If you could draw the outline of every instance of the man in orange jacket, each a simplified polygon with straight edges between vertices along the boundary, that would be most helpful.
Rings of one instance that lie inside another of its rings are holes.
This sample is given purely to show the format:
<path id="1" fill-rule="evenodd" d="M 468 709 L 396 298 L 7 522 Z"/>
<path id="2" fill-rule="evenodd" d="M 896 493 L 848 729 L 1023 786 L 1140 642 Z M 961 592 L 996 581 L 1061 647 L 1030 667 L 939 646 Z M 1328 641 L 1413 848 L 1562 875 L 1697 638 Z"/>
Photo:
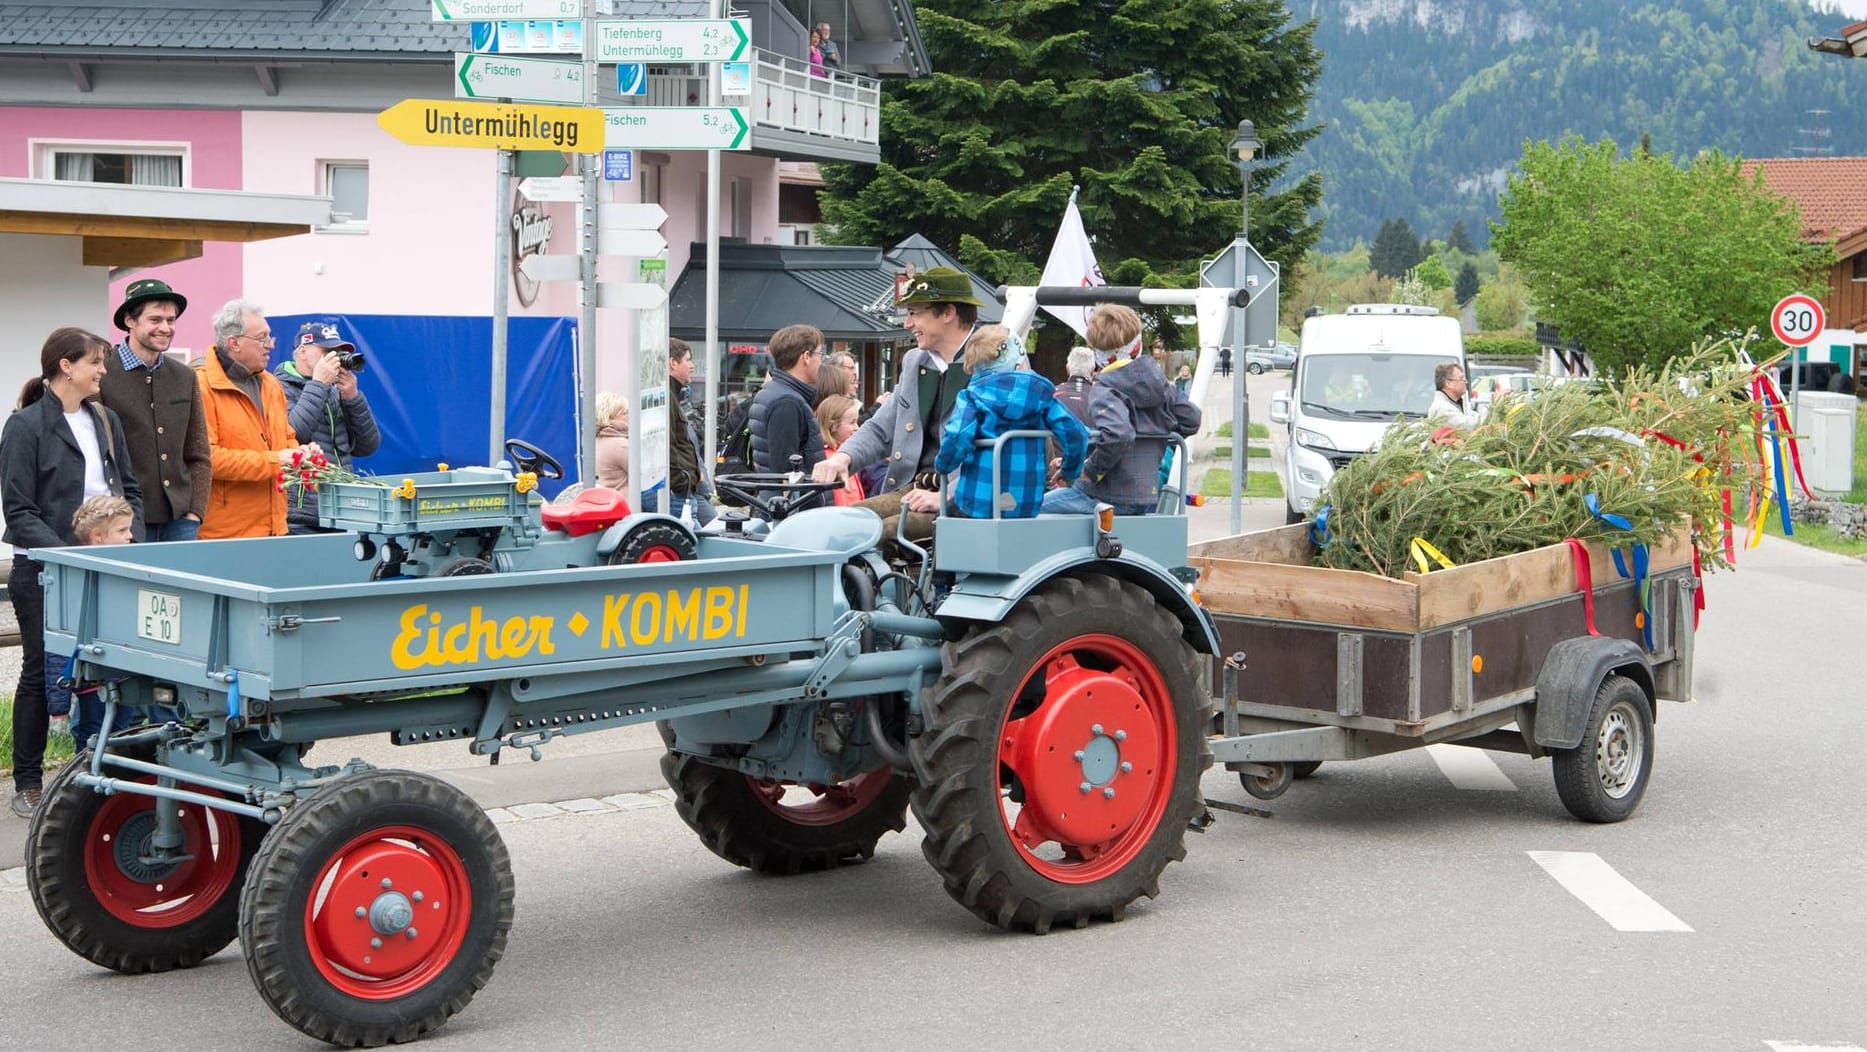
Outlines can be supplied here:
<path id="1" fill-rule="evenodd" d="M 316 444 L 301 444 L 289 424 L 287 403 L 281 383 L 267 371 L 268 355 L 275 342 L 260 306 L 238 298 L 224 305 L 213 317 L 215 344 L 198 370 L 211 453 L 212 482 L 209 505 L 200 530 L 201 539 L 277 536 L 287 533 L 286 496 L 279 484 L 280 470 L 291 465 L 295 454 L 306 458 L 320 451 Z"/>

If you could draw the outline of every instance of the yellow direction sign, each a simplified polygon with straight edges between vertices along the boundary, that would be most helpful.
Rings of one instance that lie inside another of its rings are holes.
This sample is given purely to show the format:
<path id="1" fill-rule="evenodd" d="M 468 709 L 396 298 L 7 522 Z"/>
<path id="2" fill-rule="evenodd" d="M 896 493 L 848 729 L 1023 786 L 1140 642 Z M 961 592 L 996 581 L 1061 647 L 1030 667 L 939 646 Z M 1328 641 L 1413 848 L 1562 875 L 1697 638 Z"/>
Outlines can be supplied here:
<path id="1" fill-rule="evenodd" d="M 398 139 L 411 145 L 528 150 L 552 150 L 591 154 L 600 152 L 605 146 L 604 114 L 600 109 L 518 103 L 510 104 L 454 100 L 407 99 L 378 114 L 378 125 Z"/>

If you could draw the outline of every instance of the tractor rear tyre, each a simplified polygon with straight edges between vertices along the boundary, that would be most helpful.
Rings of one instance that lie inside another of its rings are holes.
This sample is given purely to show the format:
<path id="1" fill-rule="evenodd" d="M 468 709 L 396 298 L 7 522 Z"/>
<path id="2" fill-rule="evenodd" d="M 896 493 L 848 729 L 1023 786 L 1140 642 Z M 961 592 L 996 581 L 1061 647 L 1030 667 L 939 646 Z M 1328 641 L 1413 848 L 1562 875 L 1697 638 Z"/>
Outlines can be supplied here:
<path id="1" fill-rule="evenodd" d="M 911 782 L 885 768 L 833 785 L 809 785 L 809 798 L 791 791 L 793 784 L 754 779 L 739 771 L 716 766 L 694 756 L 672 752 L 672 732 L 665 722 L 659 725 L 670 750 L 661 759 L 662 774 L 675 795 L 675 811 L 713 853 L 733 864 L 761 873 L 787 875 L 824 870 L 871 858 L 882 835 L 904 829 Z"/>
<path id="2" fill-rule="evenodd" d="M 942 675 L 924 708 L 925 729 L 910 745 L 924 779 L 913 794 L 913 811 L 926 833 L 922 850 L 955 900 L 992 925 L 1044 933 L 1057 924 L 1081 927 L 1100 917 L 1119 921 L 1136 897 L 1158 895 L 1160 873 L 1185 855 L 1185 830 L 1202 808 L 1199 778 L 1212 761 L 1203 731 L 1211 721 L 1210 703 L 1193 675 L 1199 659 L 1184 639 L 1180 621 L 1137 586 L 1101 575 L 1048 581 L 1024 599 L 998 625 L 980 626 L 944 649 Z"/>
<path id="3" fill-rule="evenodd" d="M 281 1019 L 311 1037 L 339 1046 L 364 1047 L 407 1041 L 437 1028 L 471 1001 L 502 955 L 513 918 L 514 885 L 507 850 L 491 821 L 466 794 L 431 776 L 401 771 L 370 771 L 330 784 L 291 808 L 265 841 L 249 872 L 241 901 L 240 932 L 250 976 L 264 1001 Z"/>
<path id="4" fill-rule="evenodd" d="M 156 798 L 124 792 L 106 796 L 76 783 L 76 776 L 89 770 L 90 752 L 81 753 L 52 778 L 27 834 L 26 881 L 39 914 L 51 932 L 77 954 L 107 969 L 134 974 L 192 967 L 231 943 L 238 933 L 239 887 L 268 827 L 261 821 L 190 803 L 179 804 L 183 853 L 193 857 L 180 863 L 153 863 L 147 857 L 156 827 Z M 140 750 L 135 758 L 153 760 L 153 750 Z"/>

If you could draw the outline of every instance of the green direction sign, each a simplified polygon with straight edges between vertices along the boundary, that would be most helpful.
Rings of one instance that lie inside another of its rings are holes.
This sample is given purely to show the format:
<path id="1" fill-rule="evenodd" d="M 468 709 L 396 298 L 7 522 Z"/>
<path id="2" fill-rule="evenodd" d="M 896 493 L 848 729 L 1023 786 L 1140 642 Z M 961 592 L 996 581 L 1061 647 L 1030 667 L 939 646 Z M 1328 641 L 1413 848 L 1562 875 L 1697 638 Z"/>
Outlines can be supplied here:
<path id="1" fill-rule="evenodd" d="M 538 20 L 573 19 L 582 15 L 582 0 L 431 0 L 431 22 L 456 21 Z"/>
<path id="2" fill-rule="evenodd" d="M 604 109 L 606 147 L 613 148 L 750 150 L 749 123 L 743 109 L 727 107 L 620 107 Z"/>
<path id="3" fill-rule="evenodd" d="M 750 49 L 750 19 L 702 19 L 662 20 L 629 19 L 596 21 L 596 61 L 604 63 L 703 63 L 737 61 L 746 57 Z"/>
<path id="4" fill-rule="evenodd" d="M 473 54 L 455 53 L 455 97 L 472 99 L 511 99 L 580 105 L 584 100 L 582 62 L 518 57 L 499 54 Z"/>

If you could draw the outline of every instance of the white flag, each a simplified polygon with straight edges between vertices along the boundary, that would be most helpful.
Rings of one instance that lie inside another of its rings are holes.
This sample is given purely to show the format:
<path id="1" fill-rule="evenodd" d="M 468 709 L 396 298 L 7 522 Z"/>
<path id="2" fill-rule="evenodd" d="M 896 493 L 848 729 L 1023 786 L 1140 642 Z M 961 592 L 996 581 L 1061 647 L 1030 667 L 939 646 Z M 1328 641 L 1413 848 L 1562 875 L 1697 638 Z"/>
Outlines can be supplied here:
<path id="1" fill-rule="evenodd" d="M 1080 287 L 1100 286 L 1106 283 L 1085 230 L 1076 202 L 1076 191 L 1073 190 L 1040 280 L 1040 285 Z M 1086 320 L 1089 307 L 1056 307 L 1044 306 L 1044 310 L 1073 329 L 1082 337 L 1086 332 Z"/>

